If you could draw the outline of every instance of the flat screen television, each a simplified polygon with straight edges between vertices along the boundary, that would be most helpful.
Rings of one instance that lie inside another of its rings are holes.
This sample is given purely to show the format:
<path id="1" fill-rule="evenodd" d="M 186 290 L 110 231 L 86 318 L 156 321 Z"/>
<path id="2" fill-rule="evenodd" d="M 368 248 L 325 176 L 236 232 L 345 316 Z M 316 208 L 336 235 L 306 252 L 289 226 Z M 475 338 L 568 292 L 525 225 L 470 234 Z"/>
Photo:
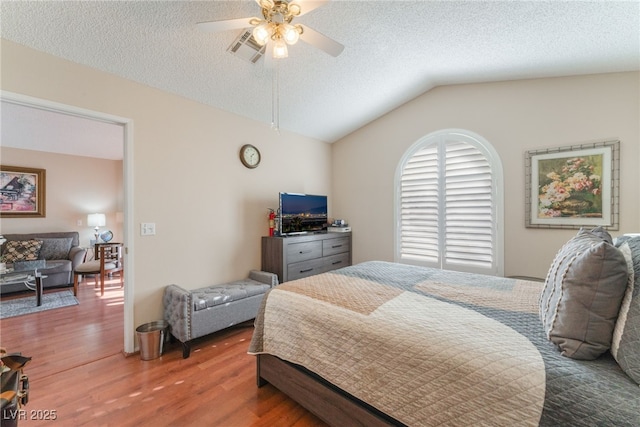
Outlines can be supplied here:
<path id="1" fill-rule="evenodd" d="M 326 230 L 328 221 L 328 209 L 327 196 L 295 193 L 279 193 L 279 200 L 280 222 L 280 235 L 290 235 L 319 232 Z"/>

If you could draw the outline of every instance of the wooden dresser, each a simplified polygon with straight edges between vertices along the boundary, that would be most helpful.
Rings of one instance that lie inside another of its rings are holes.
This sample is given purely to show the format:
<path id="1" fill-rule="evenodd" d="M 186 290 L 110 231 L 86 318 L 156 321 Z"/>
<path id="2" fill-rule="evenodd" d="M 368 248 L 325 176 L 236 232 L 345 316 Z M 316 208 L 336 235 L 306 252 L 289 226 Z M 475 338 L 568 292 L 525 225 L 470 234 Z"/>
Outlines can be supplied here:
<path id="1" fill-rule="evenodd" d="M 351 265 L 352 261 L 352 253 L 351 246 L 352 232 L 332 233 L 312 234 L 286 237 L 262 237 L 262 270 L 277 274 L 281 283 L 326 272 Z"/>

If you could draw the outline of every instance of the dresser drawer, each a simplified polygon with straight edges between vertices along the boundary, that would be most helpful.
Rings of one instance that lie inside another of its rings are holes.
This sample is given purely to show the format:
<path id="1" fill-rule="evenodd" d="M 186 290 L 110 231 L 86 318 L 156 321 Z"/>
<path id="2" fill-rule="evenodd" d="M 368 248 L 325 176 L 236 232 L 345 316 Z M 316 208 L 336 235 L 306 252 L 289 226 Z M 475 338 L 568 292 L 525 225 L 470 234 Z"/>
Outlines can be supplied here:
<path id="1" fill-rule="evenodd" d="M 323 241 L 323 248 L 322 253 L 324 257 L 328 256 L 341 253 L 348 252 L 350 251 L 350 241 L 349 237 L 340 237 L 342 238 L 328 239 Z"/>
<path id="2" fill-rule="evenodd" d="M 288 263 L 294 263 L 302 261 L 309 260 L 316 258 L 322 257 L 322 251 L 323 247 L 321 241 L 312 241 L 308 242 L 304 242 L 287 245 L 287 257 Z"/>
<path id="3" fill-rule="evenodd" d="M 349 256 L 349 252 L 323 258 L 324 267 L 323 268 L 323 272 L 327 272 L 333 270 L 349 266 L 350 265 Z"/>
<path id="4" fill-rule="evenodd" d="M 295 263 L 287 265 L 287 274 L 288 280 L 294 280 L 322 273 L 329 270 L 326 267 L 326 259 L 320 258 Z"/>
<path id="5" fill-rule="evenodd" d="M 297 236 L 262 236 L 262 270 L 277 274 L 279 279 L 280 283 L 303 278 L 323 273 L 351 265 L 352 255 L 352 232 L 343 233 L 327 233 L 309 234 Z"/>

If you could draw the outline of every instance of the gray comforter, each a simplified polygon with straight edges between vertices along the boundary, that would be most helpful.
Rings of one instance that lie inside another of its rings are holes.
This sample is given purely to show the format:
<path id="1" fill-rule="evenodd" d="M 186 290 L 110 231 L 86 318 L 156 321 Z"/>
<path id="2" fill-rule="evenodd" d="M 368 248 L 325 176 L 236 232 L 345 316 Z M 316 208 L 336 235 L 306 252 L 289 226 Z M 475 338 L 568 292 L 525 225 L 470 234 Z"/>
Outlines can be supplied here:
<path id="1" fill-rule="evenodd" d="M 640 387 L 624 374 L 609 353 L 594 361 L 580 361 L 566 358 L 546 339 L 537 311 L 537 301 L 542 287 L 540 283 L 408 266 L 383 262 L 368 262 L 328 273 L 286 283 L 270 291 L 256 320 L 256 329 L 249 352 L 271 354 L 305 367 L 346 391 L 407 425 L 503 425 L 640 426 Z"/>

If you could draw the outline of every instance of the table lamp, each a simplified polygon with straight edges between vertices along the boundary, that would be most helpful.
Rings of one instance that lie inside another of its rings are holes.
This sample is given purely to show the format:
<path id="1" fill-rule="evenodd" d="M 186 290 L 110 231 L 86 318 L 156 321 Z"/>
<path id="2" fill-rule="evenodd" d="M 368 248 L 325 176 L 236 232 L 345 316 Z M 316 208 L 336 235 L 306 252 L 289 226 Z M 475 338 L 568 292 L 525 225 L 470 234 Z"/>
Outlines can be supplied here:
<path id="1" fill-rule="evenodd" d="M 106 218 L 105 214 L 101 213 L 96 213 L 92 214 L 89 214 L 87 218 L 87 226 L 94 227 L 95 233 L 94 232 L 96 242 L 98 241 L 99 233 L 99 228 L 106 225 Z"/>

